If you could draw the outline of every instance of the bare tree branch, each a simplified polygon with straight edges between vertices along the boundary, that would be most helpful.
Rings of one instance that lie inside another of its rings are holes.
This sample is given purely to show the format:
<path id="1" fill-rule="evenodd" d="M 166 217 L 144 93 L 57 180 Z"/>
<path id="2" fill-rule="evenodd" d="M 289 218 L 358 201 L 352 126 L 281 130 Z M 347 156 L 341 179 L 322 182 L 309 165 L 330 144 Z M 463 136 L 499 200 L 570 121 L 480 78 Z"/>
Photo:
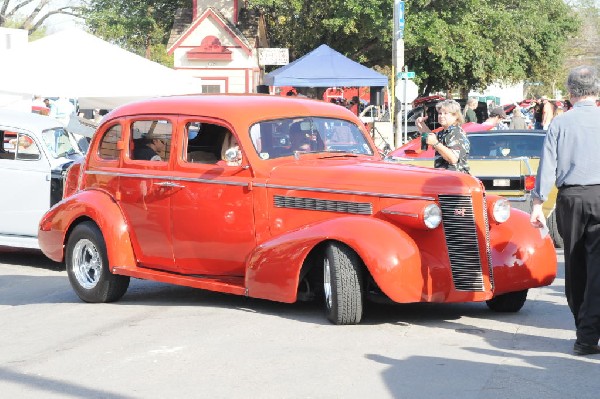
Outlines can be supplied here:
<path id="1" fill-rule="evenodd" d="M 73 12 L 81 8 L 77 7 L 66 6 L 66 7 L 59 8 L 55 10 L 47 12 L 44 16 L 37 21 L 29 30 L 30 34 L 38 29 L 44 22 L 47 18 L 53 15 L 59 14 L 75 16 L 76 18 L 81 16 Z"/>
<path id="2" fill-rule="evenodd" d="M 12 18 L 18 10 L 27 5 L 31 3 L 36 0 L 24 0 L 18 4 L 6 14 L 5 18 L 8 19 Z M 42 0 L 43 2 L 47 4 L 48 0 Z M 8 5 L 9 0 L 7 0 L 5 5 L 9 6 Z"/>

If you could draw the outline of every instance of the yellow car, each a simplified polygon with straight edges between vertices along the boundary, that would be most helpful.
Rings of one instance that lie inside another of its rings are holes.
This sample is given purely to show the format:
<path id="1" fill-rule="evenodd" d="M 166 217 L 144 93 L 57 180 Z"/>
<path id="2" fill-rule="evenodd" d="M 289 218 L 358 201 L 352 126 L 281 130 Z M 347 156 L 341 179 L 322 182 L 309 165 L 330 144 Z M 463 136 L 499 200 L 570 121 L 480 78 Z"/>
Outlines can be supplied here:
<path id="1" fill-rule="evenodd" d="M 467 132 L 470 143 L 469 165 L 472 175 L 480 179 L 488 193 L 505 196 L 511 202 L 511 206 L 529 213 L 531 209 L 531 192 L 534 187 L 545 135 L 545 130 L 490 130 L 479 132 Z M 434 153 L 430 146 L 427 150 L 420 151 L 420 138 L 418 137 L 388 154 L 387 159 L 391 161 L 427 167 L 433 167 Z M 557 190 L 554 186 L 543 207 L 550 233 L 557 247 L 562 248 L 563 243 L 557 228 L 555 214 L 555 206 Z"/>

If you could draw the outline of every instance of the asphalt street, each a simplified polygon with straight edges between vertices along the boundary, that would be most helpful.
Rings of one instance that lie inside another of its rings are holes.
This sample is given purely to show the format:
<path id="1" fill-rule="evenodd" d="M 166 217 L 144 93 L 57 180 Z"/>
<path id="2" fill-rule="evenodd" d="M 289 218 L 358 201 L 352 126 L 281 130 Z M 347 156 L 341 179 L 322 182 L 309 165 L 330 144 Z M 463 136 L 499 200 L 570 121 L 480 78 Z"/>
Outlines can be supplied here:
<path id="1" fill-rule="evenodd" d="M 319 303 L 283 304 L 133 279 L 128 291 L 121 301 L 111 304 L 87 304 L 80 301 L 71 288 L 63 265 L 52 262 L 36 251 L 15 251 L 0 247 L 0 398 L 420 398 L 503 399 L 507 398 L 598 399 L 600 390 L 600 357 L 579 357 L 572 355 L 574 327 L 564 294 L 562 255 L 559 251 L 559 275 L 551 286 L 531 290 L 524 308 L 517 314 L 501 314 L 490 311 L 484 303 L 387 305 L 369 304 L 363 322 L 355 326 L 335 326 L 326 321 Z"/>

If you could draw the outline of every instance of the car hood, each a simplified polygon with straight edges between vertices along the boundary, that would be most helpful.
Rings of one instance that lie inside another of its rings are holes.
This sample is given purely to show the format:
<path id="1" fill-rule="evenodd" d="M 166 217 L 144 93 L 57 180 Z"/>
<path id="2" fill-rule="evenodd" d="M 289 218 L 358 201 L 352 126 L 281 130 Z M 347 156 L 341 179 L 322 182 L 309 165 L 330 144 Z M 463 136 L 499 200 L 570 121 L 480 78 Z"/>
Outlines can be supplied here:
<path id="1" fill-rule="evenodd" d="M 381 160 L 366 160 L 358 158 L 329 158 L 314 160 L 300 160 L 278 166 L 272 170 L 268 183 L 270 187 L 275 187 L 313 191 L 334 191 L 345 192 L 353 194 L 374 196 L 400 195 L 405 196 L 426 196 L 437 197 L 437 193 L 450 194 L 469 194 L 473 191 L 481 189 L 479 181 L 471 176 L 462 173 L 393 163 Z"/>

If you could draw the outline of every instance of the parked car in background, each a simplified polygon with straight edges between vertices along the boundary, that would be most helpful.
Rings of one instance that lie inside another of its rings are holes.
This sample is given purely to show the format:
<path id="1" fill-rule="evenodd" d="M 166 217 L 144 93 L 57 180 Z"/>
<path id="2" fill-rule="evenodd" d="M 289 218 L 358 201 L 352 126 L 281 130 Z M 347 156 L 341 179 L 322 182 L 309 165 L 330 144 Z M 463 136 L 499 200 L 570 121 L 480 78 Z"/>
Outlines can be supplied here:
<path id="1" fill-rule="evenodd" d="M 471 130 L 467 132 L 470 143 L 469 163 L 472 175 L 480 179 L 488 192 L 505 197 L 511 202 L 511 206 L 529 213 L 531 209 L 531 192 L 534 186 L 546 132 L 542 130 L 489 130 L 480 132 Z M 389 153 L 388 157 L 394 161 L 433 168 L 434 150 L 429 146 L 427 150 L 420 151 L 420 136 Z M 544 211 L 549 229 L 556 246 L 562 248 L 563 244 L 556 225 L 555 208 L 557 189 L 553 188 L 549 196 L 549 200 L 544 203 Z"/>
<path id="2" fill-rule="evenodd" d="M 361 320 L 366 298 L 379 298 L 400 303 L 423 302 L 484 302 L 495 311 L 518 311 L 525 303 L 528 289 L 551 284 L 556 274 L 556 255 L 551 240 L 532 227 L 527 214 L 511 209 L 506 199 L 486 193 L 480 181 L 466 174 L 407 166 L 383 161 L 360 119 L 339 105 L 314 100 L 255 95 L 202 95 L 159 98 L 125 105 L 108 113 L 94 136 L 86 159 L 68 169 L 64 199 L 49 210 L 39 224 L 40 249 L 53 260 L 65 262 L 69 279 L 78 297 L 87 302 L 114 302 L 126 293 L 130 277 L 134 277 L 289 303 L 299 300 L 322 300 L 326 317 L 334 324 L 355 324 Z M 160 161 L 140 160 L 137 149 L 151 138 Z"/>
<path id="3" fill-rule="evenodd" d="M 74 138 L 58 121 L 52 118 L 32 113 L 0 109 L 0 186 L 3 192 L 0 196 L 0 245 L 27 248 L 38 248 L 37 234 L 40 217 L 53 205 L 62 199 L 63 189 L 63 179 L 66 169 L 76 160 L 82 159 L 83 155 L 78 147 Z"/>

